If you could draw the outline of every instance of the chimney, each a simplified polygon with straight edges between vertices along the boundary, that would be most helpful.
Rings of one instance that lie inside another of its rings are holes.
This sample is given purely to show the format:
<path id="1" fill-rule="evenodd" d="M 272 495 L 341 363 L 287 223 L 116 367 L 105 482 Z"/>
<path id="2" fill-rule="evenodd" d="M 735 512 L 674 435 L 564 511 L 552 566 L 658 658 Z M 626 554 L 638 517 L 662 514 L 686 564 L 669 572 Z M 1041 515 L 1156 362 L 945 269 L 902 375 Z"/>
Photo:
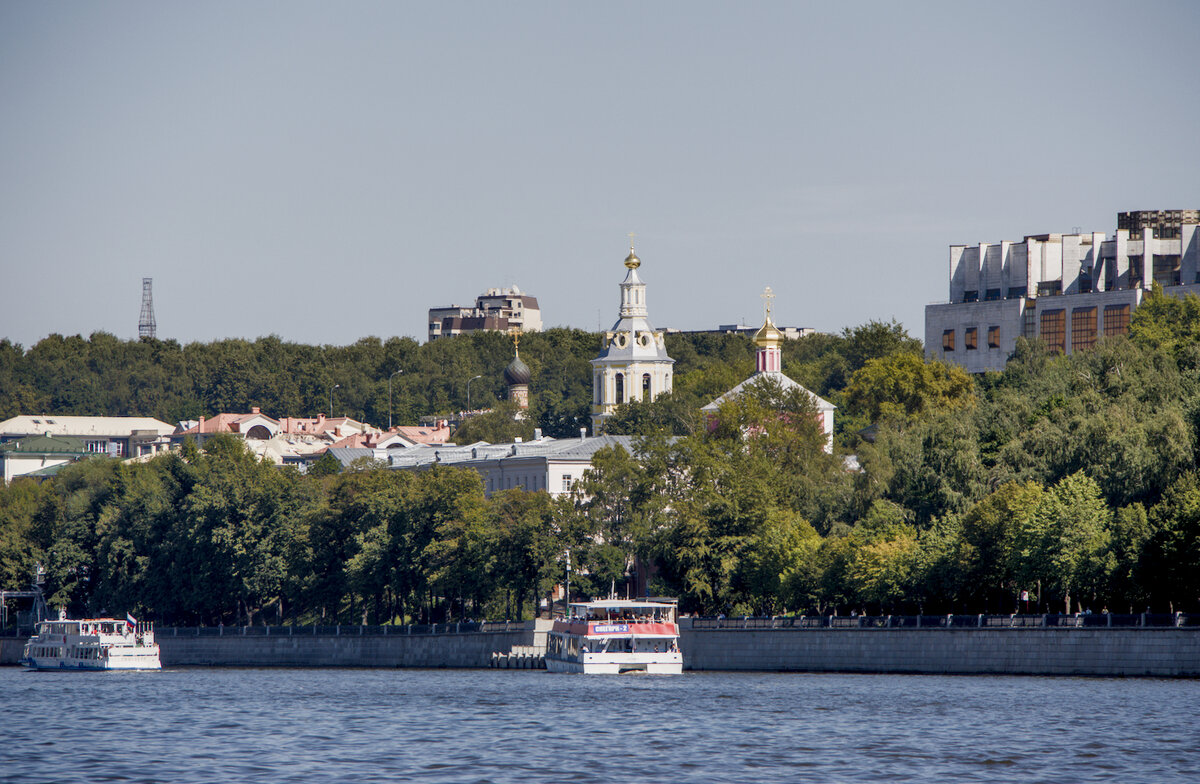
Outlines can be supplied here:
<path id="1" fill-rule="evenodd" d="M 203 430 L 205 422 L 205 418 L 202 414 L 198 419 L 197 434 L 203 433 Z"/>
<path id="2" fill-rule="evenodd" d="M 587 436 L 587 428 L 584 426 L 580 426 L 580 436 L 581 440 L 586 440 Z"/>
<path id="3" fill-rule="evenodd" d="M 535 428 L 534 433 L 534 441 L 540 441 L 543 437 L 543 433 L 541 428 Z"/>
<path id="4" fill-rule="evenodd" d="M 254 406 L 255 407 L 251 407 L 251 413 L 254 414 L 260 414 L 260 407 Z"/>
<path id="5" fill-rule="evenodd" d="M 325 416 L 323 413 L 319 413 L 316 425 L 318 429 L 324 424 L 325 420 Z"/>

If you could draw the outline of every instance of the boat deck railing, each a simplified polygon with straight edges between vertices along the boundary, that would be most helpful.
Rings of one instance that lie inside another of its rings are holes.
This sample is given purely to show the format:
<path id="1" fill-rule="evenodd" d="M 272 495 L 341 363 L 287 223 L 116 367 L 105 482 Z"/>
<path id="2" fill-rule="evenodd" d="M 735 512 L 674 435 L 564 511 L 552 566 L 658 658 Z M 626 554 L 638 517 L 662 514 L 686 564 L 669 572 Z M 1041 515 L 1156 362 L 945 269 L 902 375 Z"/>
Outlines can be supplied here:
<path id="1" fill-rule="evenodd" d="M 691 628 L 697 630 L 738 629 L 913 629 L 978 628 L 1000 629 L 1089 628 L 1200 628 L 1200 615 L 1179 612 L 1167 614 L 1148 613 L 1132 614 L 1098 613 L 1088 614 L 1024 614 L 994 615 L 976 614 L 856 616 L 823 615 L 819 616 L 743 616 L 739 617 L 705 616 L 691 618 Z"/>

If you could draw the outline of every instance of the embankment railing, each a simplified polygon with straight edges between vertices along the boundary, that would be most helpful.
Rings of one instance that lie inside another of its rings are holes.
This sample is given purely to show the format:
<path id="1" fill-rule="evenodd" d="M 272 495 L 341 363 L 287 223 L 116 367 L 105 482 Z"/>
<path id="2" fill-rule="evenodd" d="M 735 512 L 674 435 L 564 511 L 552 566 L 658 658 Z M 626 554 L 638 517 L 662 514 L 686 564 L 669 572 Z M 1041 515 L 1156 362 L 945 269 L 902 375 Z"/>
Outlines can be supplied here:
<path id="1" fill-rule="evenodd" d="M 484 621 L 432 624 L 396 625 L 391 626 L 353 625 L 239 626 L 158 627 L 155 632 L 158 637 L 254 636 L 403 636 L 517 632 L 527 629 L 525 621 Z"/>
<path id="2" fill-rule="evenodd" d="M 695 617 L 691 619 L 691 628 L 697 630 L 731 629 L 916 629 L 981 628 L 998 629 L 1091 628 L 1200 628 L 1200 615 L 1183 613 L 1163 614 L 1148 613 L 1134 614 L 1099 613 L 1070 615 L 1056 614 L 1026 614 L 992 615 L 976 614 L 856 616 L 825 615 L 819 616 L 789 616 Z"/>

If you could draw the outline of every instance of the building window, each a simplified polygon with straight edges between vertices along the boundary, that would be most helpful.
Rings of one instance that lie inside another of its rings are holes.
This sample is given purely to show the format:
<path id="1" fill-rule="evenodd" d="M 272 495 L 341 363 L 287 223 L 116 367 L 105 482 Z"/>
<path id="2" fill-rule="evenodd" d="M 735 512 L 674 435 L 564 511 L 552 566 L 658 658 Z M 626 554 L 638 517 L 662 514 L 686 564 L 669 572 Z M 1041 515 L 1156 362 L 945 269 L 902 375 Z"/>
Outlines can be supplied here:
<path id="1" fill-rule="evenodd" d="M 1104 336 L 1124 335 L 1128 333 L 1130 317 L 1130 307 L 1127 303 L 1119 305 L 1105 305 L 1103 320 Z"/>
<path id="2" fill-rule="evenodd" d="M 977 337 L 977 333 L 978 331 L 976 327 L 970 327 L 965 329 L 964 336 L 964 346 L 965 350 L 976 350 L 978 342 Z"/>
<path id="3" fill-rule="evenodd" d="M 966 290 L 964 294 L 963 302 L 977 302 L 979 298 L 979 294 L 978 290 Z"/>
<path id="4" fill-rule="evenodd" d="M 624 378 L 623 374 L 619 373 L 615 375 L 615 402 L 618 404 L 622 404 L 625 402 L 624 397 L 625 392 L 624 387 Z"/>
<path id="5" fill-rule="evenodd" d="M 102 454 L 107 452 L 107 441 L 88 441 L 86 444 L 86 451 L 90 453 L 95 453 Z"/>
<path id="6" fill-rule="evenodd" d="M 943 330 L 943 337 L 942 341 L 943 351 L 955 351 L 955 330 L 951 329 Z"/>
<path id="7" fill-rule="evenodd" d="M 1056 280 L 1054 281 L 1043 281 L 1038 283 L 1037 290 L 1038 296 L 1056 296 L 1062 293 L 1062 280 Z"/>
<path id="8" fill-rule="evenodd" d="M 1000 326 L 990 326 L 988 329 L 988 349 L 996 349 L 1000 348 Z"/>
<path id="9" fill-rule="evenodd" d="M 1097 338 L 1097 312 L 1095 307 L 1088 307 L 1084 308 L 1075 308 L 1071 314 L 1071 339 L 1072 351 L 1089 349 L 1093 347 Z"/>
<path id="10" fill-rule="evenodd" d="M 651 400 L 651 378 L 650 374 L 644 374 L 642 378 L 642 398 L 645 402 Z"/>
<path id="11" fill-rule="evenodd" d="M 1154 280 L 1164 287 L 1180 285 L 1180 266 L 1181 256 L 1174 254 L 1154 254 L 1153 261 Z"/>
<path id="12" fill-rule="evenodd" d="M 1030 340 L 1036 338 L 1036 307 L 1032 304 L 1027 304 L 1023 313 L 1022 326 L 1022 336 Z"/>
<path id="13" fill-rule="evenodd" d="M 1065 351 L 1065 310 L 1061 309 L 1044 311 L 1041 315 L 1041 338 L 1050 350 L 1061 352 Z"/>
<path id="14" fill-rule="evenodd" d="M 561 488 L 562 492 L 570 492 L 572 488 L 573 484 L 573 478 L 569 475 L 563 475 L 562 480 Z"/>
<path id="15" fill-rule="evenodd" d="M 1000 288 L 994 288 L 990 289 L 987 289 L 985 295 L 985 301 L 996 301 L 1001 299 L 1002 291 Z"/>
<path id="16" fill-rule="evenodd" d="M 1008 298 L 1011 299 L 1023 298 L 1027 296 L 1027 287 L 1021 286 L 1023 287 L 1010 287 L 1008 290 Z"/>

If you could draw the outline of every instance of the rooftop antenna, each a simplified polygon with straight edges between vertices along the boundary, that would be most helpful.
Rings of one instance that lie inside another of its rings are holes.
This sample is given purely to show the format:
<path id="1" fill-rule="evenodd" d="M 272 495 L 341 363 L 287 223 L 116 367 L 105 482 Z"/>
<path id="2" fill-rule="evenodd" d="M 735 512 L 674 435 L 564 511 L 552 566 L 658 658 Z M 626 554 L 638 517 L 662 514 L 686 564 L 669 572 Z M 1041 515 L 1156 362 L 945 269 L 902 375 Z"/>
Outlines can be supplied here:
<path id="1" fill-rule="evenodd" d="M 156 339 L 156 324 L 153 307 L 152 290 L 152 278 L 145 276 L 142 280 L 142 299 L 138 330 L 139 338 Z"/>

